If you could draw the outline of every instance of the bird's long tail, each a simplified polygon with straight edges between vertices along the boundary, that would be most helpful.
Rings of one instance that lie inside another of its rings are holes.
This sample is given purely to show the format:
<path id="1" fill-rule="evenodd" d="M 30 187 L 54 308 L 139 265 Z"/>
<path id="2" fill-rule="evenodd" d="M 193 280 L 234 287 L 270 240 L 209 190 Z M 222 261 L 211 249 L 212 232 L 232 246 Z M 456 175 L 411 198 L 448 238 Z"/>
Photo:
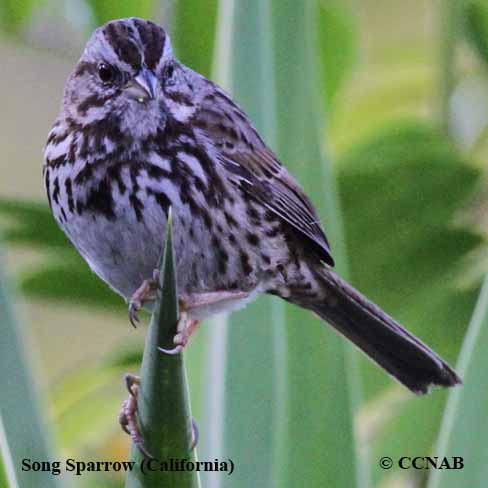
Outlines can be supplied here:
<path id="1" fill-rule="evenodd" d="M 432 385 L 448 387 L 462 383 L 455 371 L 434 352 L 351 286 L 330 270 L 325 268 L 314 272 L 320 287 L 326 296 L 325 300 L 316 300 L 301 298 L 290 300 L 313 311 L 329 323 L 338 331 L 349 339 L 379 365 L 400 382 L 416 394 L 426 394 Z"/>

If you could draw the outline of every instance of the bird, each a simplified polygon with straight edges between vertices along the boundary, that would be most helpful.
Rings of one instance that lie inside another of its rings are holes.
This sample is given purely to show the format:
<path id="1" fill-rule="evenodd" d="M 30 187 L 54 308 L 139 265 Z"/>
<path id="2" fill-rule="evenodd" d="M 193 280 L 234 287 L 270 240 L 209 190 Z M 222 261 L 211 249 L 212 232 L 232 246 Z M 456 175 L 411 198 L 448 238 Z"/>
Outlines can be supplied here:
<path id="1" fill-rule="evenodd" d="M 292 175 L 263 140 L 244 111 L 222 88 L 177 60 L 173 53 L 170 37 L 162 27 L 146 19 L 128 18 L 110 21 L 95 30 L 65 85 L 60 111 L 47 139 L 44 154 L 43 175 L 48 201 L 56 221 L 89 266 L 110 287 L 129 302 L 130 321 L 136 323 L 139 308 L 152 308 L 158 281 L 157 273 L 168 217 L 171 209 L 179 301 L 186 321 L 180 321 L 172 353 L 181 353 L 200 321 L 216 313 L 236 311 L 263 294 L 273 295 L 315 313 L 414 394 L 426 394 L 433 386 L 450 387 L 462 382 L 454 370 L 442 358 L 334 272 L 331 248 L 312 203 Z"/>

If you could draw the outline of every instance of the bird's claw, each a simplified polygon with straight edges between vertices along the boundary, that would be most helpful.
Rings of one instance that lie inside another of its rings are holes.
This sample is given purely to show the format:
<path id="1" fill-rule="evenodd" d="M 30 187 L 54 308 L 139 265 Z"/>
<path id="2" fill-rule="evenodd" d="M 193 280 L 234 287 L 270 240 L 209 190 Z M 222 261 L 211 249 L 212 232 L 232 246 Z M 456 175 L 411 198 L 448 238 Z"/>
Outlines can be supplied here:
<path id="1" fill-rule="evenodd" d="M 128 312 L 128 314 L 130 322 L 134 328 L 137 328 L 137 325 L 140 321 L 138 314 L 142 306 L 141 302 L 139 300 L 131 299 L 129 303 Z"/>
<path id="2" fill-rule="evenodd" d="M 166 354 L 171 355 L 177 355 L 184 351 L 184 346 L 180 345 L 176 345 L 174 348 L 170 349 L 162 348 L 163 347 L 158 347 L 158 350 Z"/>
<path id="3" fill-rule="evenodd" d="M 127 374 L 124 379 L 127 388 L 130 394 L 129 398 L 124 401 L 119 417 L 119 422 L 122 428 L 131 438 L 133 443 L 146 459 L 153 459 L 153 457 L 144 445 L 144 441 L 137 425 L 136 415 L 137 409 L 137 398 L 140 382 L 139 378 L 133 375 Z"/>
<path id="4" fill-rule="evenodd" d="M 174 355 L 180 354 L 186 347 L 192 334 L 193 334 L 196 329 L 198 325 L 198 321 L 189 319 L 186 311 L 184 306 L 177 325 L 177 332 L 173 340 L 175 344 L 175 348 L 168 349 L 160 347 L 158 349 L 165 354 Z"/>
<path id="5" fill-rule="evenodd" d="M 142 436 L 137 425 L 136 415 L 137 411 L 137 400 L 140 382 L 140 378 L 131 374 L 126 374 L 124 378 L 125 383 L 130 395 L 128 399 L 124 401 L 119 417 L 119 422 L 123 431 L 131 437 L 132 441 L 137 448 L 143 455 L 146 459 L 155 459 L 145 446 L 143 437 Z M 192 439 L 189 447 L 190 451 L 194 451 L 199 439 L 199 430 L 196 422 L 192 417 Z"/>
<path id="6" fill-rule="evenodd" d="M 140 321 L 138 314 L 144 304 L 145 303 L 154 299 L 155 297 L 155 292 L 160 286 L 160 273 L 158 269 L 153 270 L 153 274 L 152 279 L 144 280 L 137 290 L 133 294 L 129 302 L 128 314 L 131 325 L 135 328 Z"/>

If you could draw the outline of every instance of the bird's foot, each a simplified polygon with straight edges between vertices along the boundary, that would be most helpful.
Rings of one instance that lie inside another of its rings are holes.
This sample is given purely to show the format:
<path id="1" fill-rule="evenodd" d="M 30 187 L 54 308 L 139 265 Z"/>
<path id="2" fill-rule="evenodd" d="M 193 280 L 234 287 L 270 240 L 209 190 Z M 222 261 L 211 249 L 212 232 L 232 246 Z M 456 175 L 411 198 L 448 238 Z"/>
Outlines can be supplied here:
<path id="1" fill-rule="evenodd" d="M 137 290 L 133 294 L 129 302 L 128 313 L 130 322 L 135 328 L 139 322 L 138 313 L 145 303 L 155 300 L 156 296 L 156 291 L 158 290 L 160 281 L 160 273 L 158 269 L 153 270 L 153 277 L 150 279 L 144 280 Z"/>
<path id="2" fill-rule="evenodd" d="M 180 317 L 177 326 L 177 332 L 174 338 L 175 347 L 171 349 L 165 349 L 160 346 L 159 350 L 167 354 L 174 355 L 181 353 L 187 345 L 191 336 L 198 327 L 200 321 L 189 318 L 189 312 L 197 309 L 212 306 L 227 301 L 243 299 L 247 297 L 249 293 L 243 292 L 237 292 L 219 291 L 217 292 L 211 292 L 199 293 L 180 297 L 179 301 Z"/>
<path id="3" fill-rule="evenodd" d="M 136 417 L 137 411 L 137 400 L 140 384 L 140 377 L 130 374 L 126 374 L 124 380 L 129 393 L 129 398 L 124 401 L 119 417 L 119 422 L 123 430 L 131 437 L 132 441 L 146 459 L 154 459 L 150 452 L 147 449 L 144 444 L 144 440 L 139 430 Z M 197 445 L 199 437 L 199 430 L 196 422 L 192 417 L 192 439 L 189 448 L 191 452 Z"/>
<path id="4" fill-rule="evenodd" d="M 188 343 L 191 336 L 195 331 L 199 324 L 199 320 L 189 319 L 187 311 L 183 307 L 180 299 L 180 315 L 177 326 L 177 332 L 173 340 L 175 347 L 171 349 L 166 349 L 161 347 L 157 348 L 162 352 L 171 355 L 175 355 L 180 353 L 184 350 Z"/>
<path id="5" fill-rule="evenodd" d="M 137 400 L 140 383 L 140 378 L 134 375 L 126 374 L 124 378 L 129 395 L 128 399 L 124 401 L 119 417 L 119 422 L 122 428 L 131 438 L 133 443 L 146 458 L 153 459 L 153 457 L 144 446 L 144 441 L 137 424 L 136 414 L 137 412 Z"/>

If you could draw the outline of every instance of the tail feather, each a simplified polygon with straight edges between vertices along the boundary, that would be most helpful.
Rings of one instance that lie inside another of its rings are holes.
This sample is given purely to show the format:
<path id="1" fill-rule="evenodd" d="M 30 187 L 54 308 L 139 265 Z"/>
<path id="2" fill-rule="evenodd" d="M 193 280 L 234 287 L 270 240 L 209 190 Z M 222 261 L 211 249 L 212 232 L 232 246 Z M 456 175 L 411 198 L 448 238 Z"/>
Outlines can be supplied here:
<path id="1" fill-rule="evenodd" d="M 426 394 L 433 385 L 448 387 L 462 383 L 454 370 L 434 352 L 351 286 L 330 270 L 324 269 L 317 272 L 317 278 L 327 298 L 319 303 L 314 301 L 299 303 L 312 310 L 350 340 L 380 366 L 400 382 L 416 394 Z"/>

